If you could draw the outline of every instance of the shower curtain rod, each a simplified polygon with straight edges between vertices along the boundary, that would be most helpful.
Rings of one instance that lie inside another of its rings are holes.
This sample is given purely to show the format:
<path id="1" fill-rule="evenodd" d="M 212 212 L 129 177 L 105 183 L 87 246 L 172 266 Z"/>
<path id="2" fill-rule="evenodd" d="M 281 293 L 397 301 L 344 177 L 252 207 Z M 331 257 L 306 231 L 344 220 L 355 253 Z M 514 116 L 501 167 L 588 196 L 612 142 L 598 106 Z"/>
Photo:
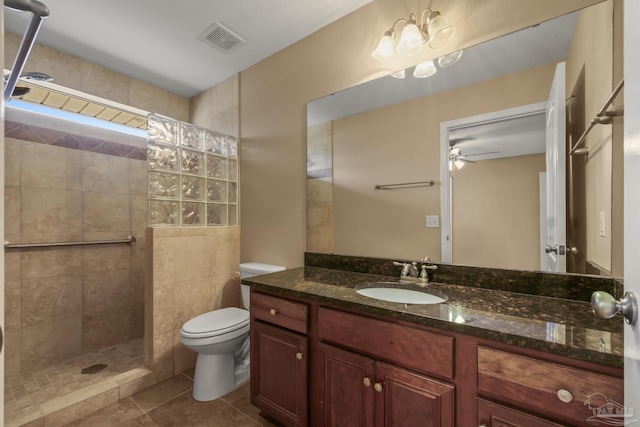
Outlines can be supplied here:
<path id="1" fill-rule="evenodd" d="M 136 243 L 136 238 L 133 236 L 128 236 L 128 239 L 106 240 L 85 241 L 65 242 L 37 243 L 15 244 L 11 244 L 5 241 L 5 250 L 10 249 L 40 248 L 53 247 L 78 246 L 94 245 L 117 244 L 124 243 L 128 244 L 132 246 Z"/>

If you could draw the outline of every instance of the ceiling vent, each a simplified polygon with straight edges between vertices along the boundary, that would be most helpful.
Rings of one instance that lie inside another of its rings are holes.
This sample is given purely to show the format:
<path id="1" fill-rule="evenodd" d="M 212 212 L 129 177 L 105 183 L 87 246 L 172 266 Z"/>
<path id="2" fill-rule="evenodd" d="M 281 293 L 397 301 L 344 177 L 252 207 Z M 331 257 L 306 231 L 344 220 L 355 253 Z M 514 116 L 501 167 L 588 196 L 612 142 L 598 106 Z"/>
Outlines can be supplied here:
<path id="1" fill-rule="evenodd" d="M 216 22 L 210 26 L 197 37 L 200 40 L 224 53 L 228 53 L 236 49 L 247 42 L 239 35 L 223 25 L 222 23 Z"/>

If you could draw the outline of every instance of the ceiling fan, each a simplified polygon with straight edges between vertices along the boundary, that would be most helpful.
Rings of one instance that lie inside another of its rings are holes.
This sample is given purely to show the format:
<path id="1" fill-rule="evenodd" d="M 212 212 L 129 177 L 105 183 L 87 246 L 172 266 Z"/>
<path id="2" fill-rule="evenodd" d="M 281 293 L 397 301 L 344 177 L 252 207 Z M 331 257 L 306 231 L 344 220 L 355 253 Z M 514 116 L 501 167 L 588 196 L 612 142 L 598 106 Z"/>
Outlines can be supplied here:
<path id="1" fill-rule="evenodd" d="M 476 163 L 476 161 L 468 159 L 468 157 L 475 156 L 485 155 L 498 153 L 498 151 L 487 152 L 465 155 L 463 155 L 461 149 L 456 147 L 452 147 L 449 152 L 450 168 L 451 170 L 454 165 L 457 169 L 461 169 L 465 163 Z"/>

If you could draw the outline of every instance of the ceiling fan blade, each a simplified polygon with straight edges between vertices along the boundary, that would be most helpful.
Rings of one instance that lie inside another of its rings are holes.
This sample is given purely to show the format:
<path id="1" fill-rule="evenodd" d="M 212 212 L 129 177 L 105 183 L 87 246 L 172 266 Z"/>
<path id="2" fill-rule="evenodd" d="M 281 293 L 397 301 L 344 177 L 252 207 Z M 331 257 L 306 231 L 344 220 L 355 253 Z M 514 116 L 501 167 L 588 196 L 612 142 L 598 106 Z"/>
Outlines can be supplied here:
<path id="1" fill-rule="evenodd" d="M 494 154 L 499 153 L 499 151 L 493 151 L 489 152 L 484 152 L 480 153 L 470 154 L 465 155 L 465 157 L 474 156 L 479 156 L 483 155 Z"/>
<path id="2" fill-rule="evenodd" d="M 459 160 L 466 163 L 478 163 L 475 161 L 464 158 L 467 156 L 463 156 L 458 159 Z"/>

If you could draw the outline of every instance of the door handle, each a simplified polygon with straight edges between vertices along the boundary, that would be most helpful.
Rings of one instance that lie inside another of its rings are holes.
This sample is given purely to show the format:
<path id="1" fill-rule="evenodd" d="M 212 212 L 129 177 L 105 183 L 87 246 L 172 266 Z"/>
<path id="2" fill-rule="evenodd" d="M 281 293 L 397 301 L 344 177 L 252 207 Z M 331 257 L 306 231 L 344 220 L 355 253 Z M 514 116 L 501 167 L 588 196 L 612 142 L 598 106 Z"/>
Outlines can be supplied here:
<path id="1" fill-rule="evenodd" d="M 624 317 L 626 322 L 632 326 L 636 323 L 638 316 L 638 302 L 633 292 L 626 292 L 621 300 L 617 300 L 609 293 L 602 291 L 597 291 L 592 294 L 591 301 L 593 312 L 596 316 L 605 319 L 611 318 L 619 313 Z"/>
<path id="2" fill-rule="evenodd" d="M 549 245 L 545 245 L 545 253 L 549 254 L 550 253 L 555 253 L 559 255 L 565 255 L 565 246 L 561 245 L 557 245 L 553 246 Z"/>

